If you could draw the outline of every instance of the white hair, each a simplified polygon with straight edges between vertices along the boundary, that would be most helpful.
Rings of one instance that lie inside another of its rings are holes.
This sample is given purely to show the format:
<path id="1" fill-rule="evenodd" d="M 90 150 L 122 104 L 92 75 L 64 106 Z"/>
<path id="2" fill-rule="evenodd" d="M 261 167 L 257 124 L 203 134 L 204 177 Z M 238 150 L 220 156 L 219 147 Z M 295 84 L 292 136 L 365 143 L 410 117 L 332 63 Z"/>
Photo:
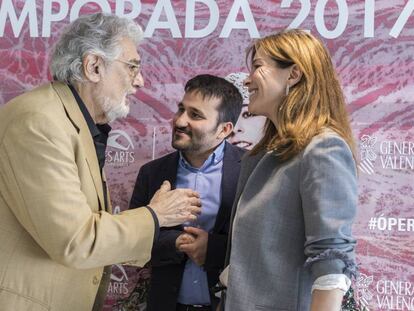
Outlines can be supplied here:
<path id="1" fill-rule="evenodd" d="M 131 20 L 114 15 L 102 13 L 94 13 L 96 14 L 81 16 L 67 27 L 55 45 L 51 55 L 50 71 L 55 80 L 67 83 L 72 83 L 76 81 L 83 81 L 82 61 L 85 56 L 89 54 L 99 55 L 107 63 L 112 61 L 120 55 L 121 51 L 119 43 L 122 39 L 127 38 L 131 39 L 136 45 L 143 39 L 143 32 L 141 27 Z"/>

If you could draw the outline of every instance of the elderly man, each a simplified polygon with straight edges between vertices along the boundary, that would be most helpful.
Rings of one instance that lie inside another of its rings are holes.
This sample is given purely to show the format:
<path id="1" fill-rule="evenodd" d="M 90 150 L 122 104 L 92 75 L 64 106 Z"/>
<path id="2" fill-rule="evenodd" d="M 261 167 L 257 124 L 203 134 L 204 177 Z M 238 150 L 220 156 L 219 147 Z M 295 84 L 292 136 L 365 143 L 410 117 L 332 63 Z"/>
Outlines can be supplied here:
<path id="1" fill-rule="evenodd" d="M 35 89 L 12 100 L 0 109 L 0 305 L 2 310 L 46 310 L 67 311 L 100 310 L 109 274 L 104 272 L 104 267 L 114 263 L 131 262 L 137 265 L 144 265 L 150 258 L 152 246 L 158 235 L 159 227 L 177 225 L 187 221 L 193 221 L 200 210 L 200 201 L 197 193 L 188 189 L 171 190 L 169 182 L 164 182 L 146 207 L 127 211 L 117 215 L 112 215 L 103 170 L 106 142 L 110 128 L 106 123 L 127 115 L 129 110 L 125 95 L 131 94 L 144 84 L 140 71 L 140 57 L 136 50 L 136 46 L 143 33 L 134 22 L 111 15 L 95 14 L 79 18 L 66 29 L 57 44 L 51 58 L 51 70 L 55 81 Z"/>

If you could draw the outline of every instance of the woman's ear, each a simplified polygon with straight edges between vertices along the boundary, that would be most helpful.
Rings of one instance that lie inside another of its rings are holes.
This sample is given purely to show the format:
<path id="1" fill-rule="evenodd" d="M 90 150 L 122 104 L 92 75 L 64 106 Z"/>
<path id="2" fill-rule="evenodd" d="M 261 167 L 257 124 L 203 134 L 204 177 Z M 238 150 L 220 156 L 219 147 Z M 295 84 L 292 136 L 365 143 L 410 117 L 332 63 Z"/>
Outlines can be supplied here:
<path id="1" fill-rule="evenodd" d="M 82 62 L 83 72 L 86 79 L 92 82 L 96 83 L 100 81 L 101 79 L 101 72 L 103 68 L 103 64 L 102 60 L 99 56 L 91 54 L 87 54 L 84 58 Z"/>
<path id="2" fill-rule="evenodd" d="M 301 70 L 297 64 L 295 64 L 291 66 L 290 70 L 290 74 L 288 80 L 289 87 L 292 87 L 299 82 L 302 77 L 303 74 Z"/>

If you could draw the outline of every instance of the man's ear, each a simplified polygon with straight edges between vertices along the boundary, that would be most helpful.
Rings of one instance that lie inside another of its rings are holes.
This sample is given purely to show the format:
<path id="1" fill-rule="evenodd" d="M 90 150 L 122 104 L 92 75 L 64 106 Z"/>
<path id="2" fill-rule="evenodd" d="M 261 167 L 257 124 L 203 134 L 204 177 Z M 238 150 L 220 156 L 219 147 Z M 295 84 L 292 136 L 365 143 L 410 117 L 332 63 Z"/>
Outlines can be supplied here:
<path id="1" fill-rule="evenodd" d="M 220 132 L 218 134 L 217 138 L 222 140 L 228 137 L 232 132 L 234 127 L 232 123 L 233 122 L 223 122 L 225 123 L 221 123 L 220 127 L 222 128 Z"/>
<path id="2" fill-rule="evenodd" d="M 99 56 L 91 54 L 87 54 L 84 58 L 82 62 L 84 77 L 88 80 L 95 83 L 99 82 L 101 80 L 102 76 L 101 76 L 104 65 L 102 60 Z"/>
<path id="3" fill-rule="evenodd" d="M 288 80 L 289 87 L 291 87 L 298 83 L 301 80 L 303 73 L 297 64 L 294 64 L 290 69 L 290 74 Z"/>

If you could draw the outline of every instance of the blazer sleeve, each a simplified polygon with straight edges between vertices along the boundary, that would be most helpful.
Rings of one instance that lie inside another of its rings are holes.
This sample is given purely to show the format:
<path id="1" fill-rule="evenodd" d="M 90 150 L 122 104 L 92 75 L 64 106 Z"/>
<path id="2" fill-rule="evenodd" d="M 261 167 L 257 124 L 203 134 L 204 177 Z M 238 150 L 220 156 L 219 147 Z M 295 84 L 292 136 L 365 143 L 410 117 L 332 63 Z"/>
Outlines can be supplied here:
<path id="1" fill-rule="evenodd" d="M 18 122 L 12 122 L 4 136 L 0 150 L 0 164 L 2 168 L 0 176 L 5 187 L 2 191 L 2 195 L 19 222 L 51 259 L 68 267 L 83 269 L 95 268 L 111 264 L 133 261 L 137 264 L 143 265 L 149 260 L 154 236 L 154 221 L 150 212 L 146 209 L 124 211 L 118 215 L 112 215 L 104 211 L 95 212 L 96 206 L 90 206 L 82 189 L 94 189 L 92 185 L 82 185 L 79 175 L 90 172 L 79 171 L 77 161 L 84 161 L 81 145 L 75 131 L 69 133 L 67 128 L 56 117 L 43 113 L 29 113 L 20 117 Z"/>
<path id="2" fill-rule="evenodd" d="M 154 241 L 154 245 L 152 250 L 151 261 L 151 266 L 161 266 L 180 263 L 184 260 L 185 256 L 184 253 L 177 251 L 175 245 L 176 238 L 182 233 L 181 227 L 177 226 L 172 228 L 161 228 L 157 238 Z M 151 185 L 150 178 L 151 162 L 141 167 L 140 171 L 139 171 L 130 203 L 130 209 L 138 208 L 147 205 L 150 201 L 152 195 L 157 189 L 154 188 L 158 185 Z"/>
<path id="3" fill-rule="evenodd" d="M 159 238 L 154 244 L 151 261 L 152 266 L 156 267 L 159 266 L 163 266 L 173 264 L 181 264 L 187 257 L 184 253 L 177 250 L 175 244 L 176 240 L 183 231 L 176 229 L 165 229 L 160 231 Z"/>
<path id="4" fill-rule="evenodd" d="M 345 274 L 352 277 L 356 271 L 354 249 L 356 242 L 351 233 L 351 227 L 355 217 L 357 201 L 357 189 L 356 166 L 350 149 L 343 139 L 338 136 L 331 136 L 314 138 L 304 152 L 301 163 L 300 184 L 300 191 L 304 216 L 306 239 L 304 251 L 308 258 L 306 263 L 311 269 L 314 279 L 327 274 Z"/>
<path id="5" fill-rule="evenodd" d="M 220 234 L 210 233 L 208 239 L 206 258 L 204 268 L 206 271 L 210 270 L 223 269 L 224 265 L 226 253 L 228 234 Z"/>

